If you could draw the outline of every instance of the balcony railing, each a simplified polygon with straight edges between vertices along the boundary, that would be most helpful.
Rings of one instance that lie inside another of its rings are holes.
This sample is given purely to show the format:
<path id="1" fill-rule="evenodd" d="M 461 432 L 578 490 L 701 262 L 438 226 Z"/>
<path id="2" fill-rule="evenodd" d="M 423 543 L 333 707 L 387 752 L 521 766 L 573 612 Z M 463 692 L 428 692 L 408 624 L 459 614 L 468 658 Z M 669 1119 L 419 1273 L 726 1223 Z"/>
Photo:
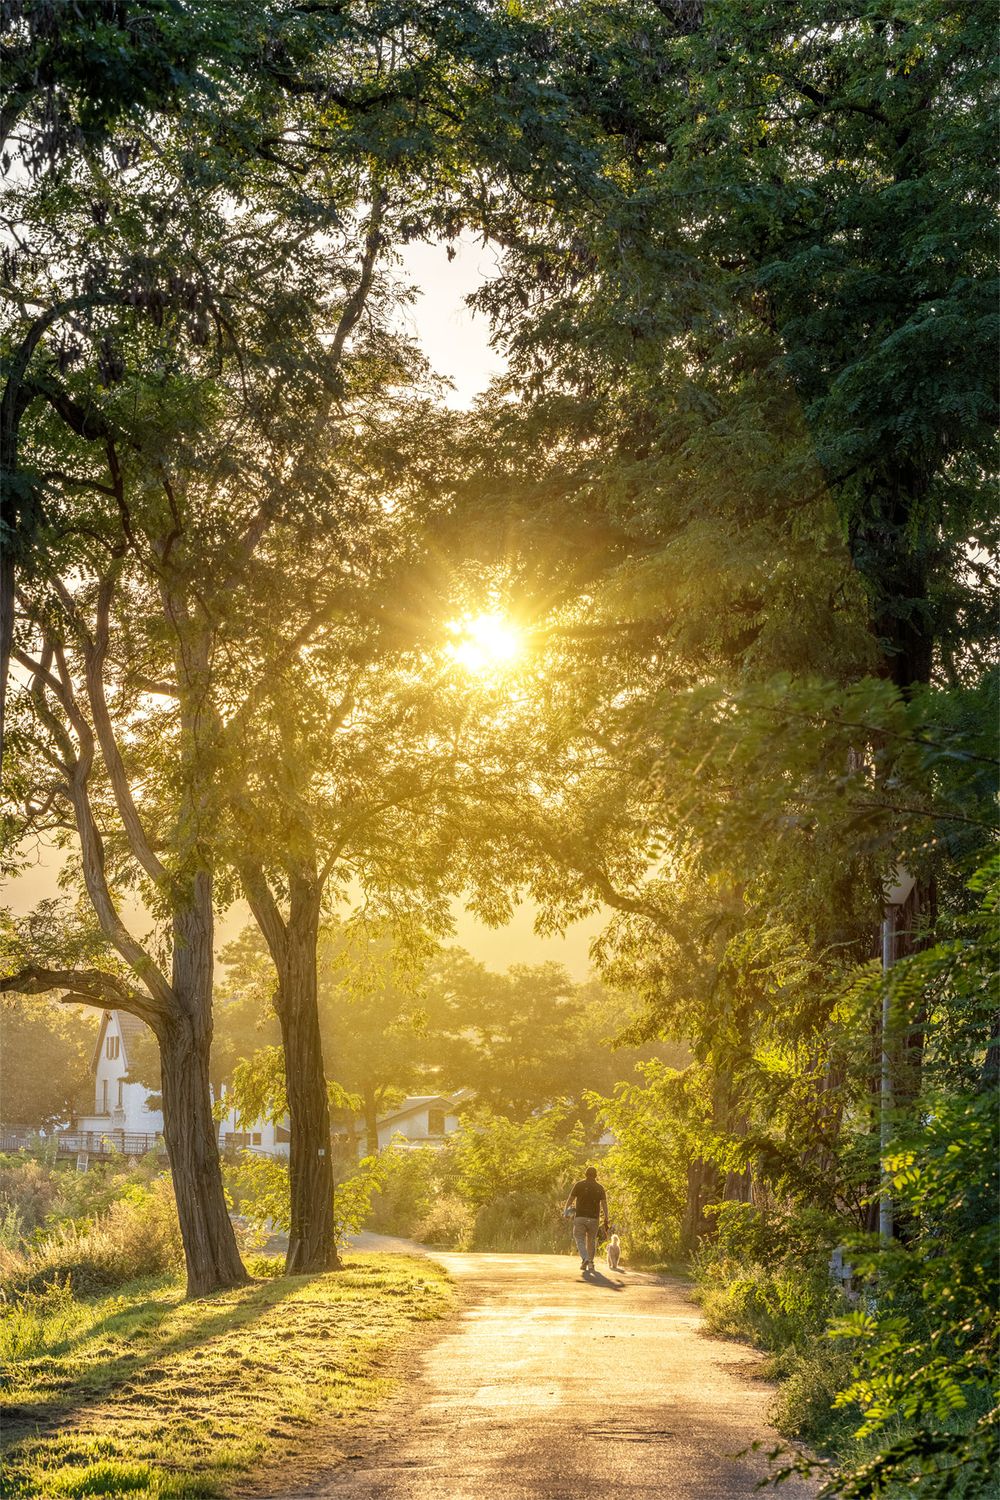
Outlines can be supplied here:
<path id="1" fill-rule="evenodd" d="M 165 1153 L 165 1146 L 161 1135 L 154 1133 L 135 1133 L 118 1130 L 100 1131 L 63 1131 L 45 1139 L 36 1133 L 25 1131 L 4 1131 L 0 1128 L 0 1152 L 38 1150 L 51 1150 L 53 1145 L 60 1156 L 81 1155 L 104 1157 L 120 1154 L 130 1157 L 141 1157 L 150 1152 Z"/>

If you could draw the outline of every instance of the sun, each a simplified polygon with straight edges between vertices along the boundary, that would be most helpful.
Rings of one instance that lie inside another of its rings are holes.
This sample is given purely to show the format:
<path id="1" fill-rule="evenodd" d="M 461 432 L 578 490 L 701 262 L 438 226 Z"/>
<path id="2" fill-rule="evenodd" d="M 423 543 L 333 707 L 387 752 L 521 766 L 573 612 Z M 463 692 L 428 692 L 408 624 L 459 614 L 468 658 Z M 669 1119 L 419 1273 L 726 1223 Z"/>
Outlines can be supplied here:
<path id="1" fill-rule="evenodd" d="M 448 654 L 472 675 L 485 676 L 497 673 L 507 667 L 522 653 L 522 640 L 517 626 L 503 614 L 495 612 L 473 616 L 467 615 L 449 624 L 448 628 L 455 639 L 447 646 Z"/>

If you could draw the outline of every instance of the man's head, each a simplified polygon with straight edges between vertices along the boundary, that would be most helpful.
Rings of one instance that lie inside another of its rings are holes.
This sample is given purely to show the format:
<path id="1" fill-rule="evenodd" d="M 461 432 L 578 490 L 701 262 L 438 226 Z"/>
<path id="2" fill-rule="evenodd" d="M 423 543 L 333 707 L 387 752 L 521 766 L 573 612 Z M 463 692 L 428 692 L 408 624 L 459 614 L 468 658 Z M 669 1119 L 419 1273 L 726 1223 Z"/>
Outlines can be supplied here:
<path id="1" fill-rule="evenodd" d="M 593 1181 L 597 1179 L 597 1169 L 590 1165 L 585 1172 L 585 1179 Z"/>

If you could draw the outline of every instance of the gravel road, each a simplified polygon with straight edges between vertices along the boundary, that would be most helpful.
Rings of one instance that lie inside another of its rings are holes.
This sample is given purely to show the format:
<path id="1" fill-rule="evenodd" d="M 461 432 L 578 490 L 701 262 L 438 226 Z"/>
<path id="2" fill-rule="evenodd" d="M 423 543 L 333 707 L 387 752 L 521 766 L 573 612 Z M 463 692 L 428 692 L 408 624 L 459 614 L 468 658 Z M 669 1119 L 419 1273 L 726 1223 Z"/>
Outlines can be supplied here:
<path id="1" fill-rule="evenodd" d="M 778 1441 L 764 1419 L 773 1388 L 753 1377 L 759 1361 L 749 1350 L 702 1334 L 700 1316 L 683 1283 L 630 1271 L 612 1273 L 599 1260 L 597 1274 L 584 1281 L 575 1258 L 537 1255 L 434 1254 L 458 1282 L 462 1303 L 460 1316 L 426 1348 L 405 1397 L 386 1410 L 343 1463 L 279 1500 L 564 1500 L 657 1496 L 657 1500 L 726 1500 L 751 1496 L 767 1465 L 761 1456 L 734 1457 L 756 1437 Z M 795 1480 L 772 1492 L 790 1500 L 815 1495 L 815 1488 Z M 415 1249 L 367 1235 L 363 1247 Z"/>

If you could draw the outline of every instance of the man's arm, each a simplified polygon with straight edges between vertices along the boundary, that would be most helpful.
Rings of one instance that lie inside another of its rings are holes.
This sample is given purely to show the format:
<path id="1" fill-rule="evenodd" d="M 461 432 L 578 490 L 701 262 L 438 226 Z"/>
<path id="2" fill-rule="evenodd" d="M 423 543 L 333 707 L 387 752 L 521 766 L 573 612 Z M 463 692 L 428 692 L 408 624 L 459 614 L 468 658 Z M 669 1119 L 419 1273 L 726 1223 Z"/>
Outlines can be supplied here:
<path id="1" fill-rule="evenodd" d="M 567 1211 L 573 1203 L 575 1199 L 578 1186 L 574 1185 L 569 1194 L 564 1205 L 563 1214 Z"/>
<path id="2" fill-rule="evenodd" d="M 607 1230 L 610 1220 L 608 1203 L 606 1191 L 602 1185 L 601 1192 L 601 1201 L 600 1205 L 603 1217 L 604 1226 Z"/>

